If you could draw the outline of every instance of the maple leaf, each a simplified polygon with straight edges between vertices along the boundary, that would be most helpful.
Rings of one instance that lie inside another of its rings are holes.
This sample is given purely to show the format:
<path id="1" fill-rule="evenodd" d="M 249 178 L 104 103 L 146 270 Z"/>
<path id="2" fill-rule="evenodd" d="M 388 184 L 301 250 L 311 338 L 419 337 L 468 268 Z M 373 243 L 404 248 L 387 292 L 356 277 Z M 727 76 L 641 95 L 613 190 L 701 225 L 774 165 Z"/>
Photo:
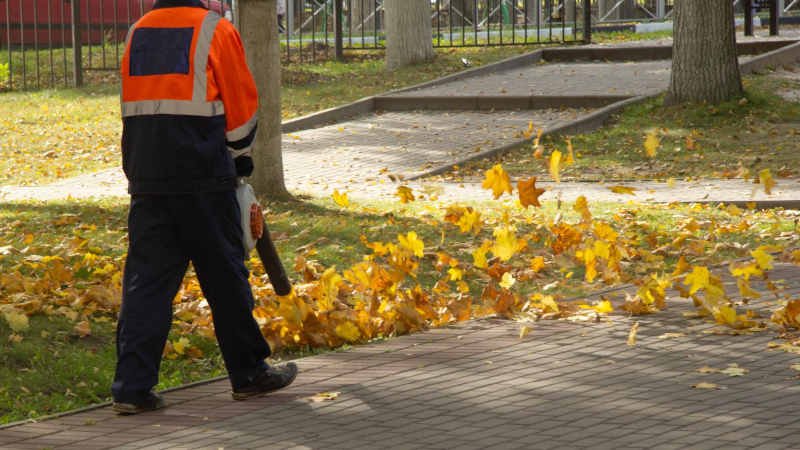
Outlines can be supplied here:
<path id="1" fill-rule="evenodd" d="M 570 138 L 566 138 L 567 150 L 567 156 L 564 162 L 565 166 L 568 166 L 574 164 L 575 162 L 574 150 L 573 145 Z"/>
<path id="2" fill-rule="evenodd" d="M 6 321 L 13 332 L 18 333 L 28 330 L 29 326 L 29 322 L 28 318 L 25 313 L 18 310 L 14 308 L 6 308 L 3 312 L 3 316 Z"/>
<path id="3" fill-rule="evenodd" d="M 91 335 L 91 328 L 90 324 L 88 320 L 84 320 L 79 322 L 73 327 L 73 331 L 81 338 Z"/>
<path id="4" fill-rule="evenodd" d="M 608 186 L 609 191 L 610 190 L 614 193 L 623 195 L 635 195 L 635 193 L 636 189 L 632 187 L 620 185 L 616 185 L 614 186 Z"/>
<path id="5" fill-rule="evenodd" d="M 765 251 L 767 247 L 761 246 L 756 249 L 750 252 L 751 256 L 754 258 L 758 268 L 764 271 L 773 269 L 773 256 Z"/>
<path id="6" fill-rule="evenodd" d="M 463 271 L 457 267 L 451 267 L 448 271 L 448 276 L 451 281 L 455 281 L 462 280 L 463 276 Z"/>
<path id="7" fill-rule="evenodd" d="M 399 198 L 401 203 L 405 204 L 406 203 L 413 202 L 415 199 L 412 189 L 407 186 L 403 185 L 399 186 L 395 195 Z"/>
<path id="8" fill-rule="evenodd" d="M 348 342 L 354 342 L 358 341 L 361 337 L 361 333 L 357 326 L 352 322 L 347 321 L 336 326 L 334 331 L 336 335 Z"/>
<path id="9" fill-rule="evenodd" d="M 516 282 L 516 280 L 513 275 L 509 272 L 505 272 L 507 273 L 504 273 L 500 282 L 499 285 L 505 289 L 511 289 Z"/>
<path id="10" fill-rule="evenodd" d="M 760 171 L 759 174 L 759 179 L 761 183 L 764 187 L 765 192 L 768 196 L 772 194 L 772 189 L 777 185 L 773 178 L 770 169 L 767 168 Z"/>
<path id="11" fill-rule="evenodd" d="M 800 329 L 800 299 L 795 299 L 787 302 L 787 303 L 784 307 L 780 308 L 774 312 L 771 318 L 773 322 L 786 327 L 790 327 Z"/>
<path id="12" fill-rule="evenodd" d="M 556 183 L 560 183 L 560 169 L 562 153 L 556 150 L 551 153 L 549 161 L 549 172 L 552 178 Z"/>
<path id="13" fill-rule="evenodd" d="M 749 372 L 749 370 L 738 366 L 737 364 L 730 364 L 727 368 L 719 371 L 721 373 L 727 375 L 731 377 L 736 377 L 743 376 Z"/>
<path id="14" fill-rule="evenodd" d="M 693 387 L 691 388 L 700 389 L 719 389 L 719 387 L 717 384 L 705 382 L 701 382 L 691 386 Z"/>
<path id="15" fill-rule="evenodd" d="M 706 267 L 698 266 L 694 266 L 692 269 L 692 273 L 685 277 L 683 284 L 690 286 L 690 295 L 695 293 L 699 290 L 708 287 L 710 282 L 710 275 L 709 271 Z"/>
<path id="16" fill-rule="evenodd" d="M 410 230 L 405 236 L 401 235 L 398 235 L 398 240 L 401 246 L 411 251 L 416 256 L 422 258 L 424 249 L 424 244 L 422 240 L 418 238 L 416 232 Z"/>
<path id="17" fill-rule="evenodd" d="M 475 234 L 479 233 L 482 227 L 482 222 L 480 218 L 480 213 L 472 208 L 468 207 L 458 220 L 456 223 L 462 233 L 467 233 L 472 232 Z"/>
<path id="18" fill-rule="evenodd" d="M 345 193 L 341 193 L 337 190 L 334 190 L 332 194 L 332 198 L 336 204 L 342 207 L 346 207 L 349 206 L 349 200 L 348 195 L 345 191 Z"/>
<path id="19" fill-rule="evenodd" d="M 530 265 L 531 270 L 535 273 L 538 273 L 546 266 L 544 257 L 540 256 L 535 256 L 537 257 L 532 258 Z"/>
<path id="20" fill-rule="evenodd" d="M 510 178 L 503 168 L 501 164 L 497 164 L 485 172 L 485 178 L 482 184 L 483 189 L 491 189 L 493 193 L 494 199 L 498 199 L 503 193 L 507 192 L 512 195 L 513 189 L 510 182 Z"/>
<path id="21" fill-rule="evenodd" d="M 474 266 L 478 268 L 484 269 L 488 268 L 488 264 L 486 254 L 491 249 L 493 245 L 491 241 L 485 240 L 481 246 L 472 252 Z"/>
<path id="22" fill-rule="evenodd" d="M 602 300 L 591 307 L 597 312 L 603 314 L 607 314 L 613 312 L 614 309 L 612 303 L 608 300 Z"/>
<path id="23" fill-rule="evenodd" d="M 172 342 L 172 348 L 176 354 L 180 355 L 184 355 L 188 347 L 190 347 L 190 342 L 187 337 L 182 337 L 175 341 Z"/>
<path id="24" fill-rule="evenodd" d="M 645 151 L 648 157 L 653 158 L 656 156 L 660 141 L 657 130 L 653 130 L 653 131 L 647 134 L 644 145 Z"/>
<path id="25" fill-rule="evenodd" d="M 636 340 L 639 326 L 639 322 L 637 320 L 631 327 L 627 340 L 627 345 L 630 346 L 635 346 L 636 344 Z"/>
<path id="26" fill-rule="evenodd" d="M 518 191 L 521 205 L 526 208 L 529 206 L 541 207 L 541 203 L 539 201 L 539 197 L 547 191 L 544 189 L 536 188 L 535 184 L 537 180 L 537 177 L 533 177 L 528 180 L 520 180 L 518 183 Z"/>
<path id="27" fill-rule="evenodd" d="M 503 261 L 507 261 L 516 254 L 522 244 L 517 238 L 515 232 L 515 228 L 511 226 L 496 227 L 493 233 L 495 237 L 495 242 L 491 249 L 492 253 Z"/>
<path id="28" fill-rule="evenodd" d="M 573 210 L 581 214 L 582 221 L 586 223 L 592 223 L 592 216 L 589 210 L 588 206 L 588 202 L 585 196 L 581 195 L 576 200 L 573 206 Z"/>
<path id="29" fill-rule="evenodd" d="M 316 403 L 332 401 L 337 399 L 341 392 L 336 392 L 322 392 L 310 397 L 310 401 Z"/>

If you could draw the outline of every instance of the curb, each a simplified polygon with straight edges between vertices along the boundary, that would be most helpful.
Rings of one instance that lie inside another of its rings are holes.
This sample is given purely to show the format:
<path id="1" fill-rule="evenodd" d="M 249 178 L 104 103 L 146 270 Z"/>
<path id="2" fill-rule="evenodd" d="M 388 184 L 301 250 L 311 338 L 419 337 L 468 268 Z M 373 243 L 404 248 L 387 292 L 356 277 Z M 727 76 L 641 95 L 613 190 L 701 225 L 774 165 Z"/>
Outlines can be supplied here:
<path id="1" fill-rule="evenodd" d="M 110 407 L 113 403 L 109 401 L 107 402 L 94 404 L 80 408 L 59 413 L 42 416 L 35 419 L 25 419 L 0 425 L 0 431 L 22 425 L 41 422 L 70 416 L 103 408 Z M 167 393 L 204 385 L 209 384 L 227 379 L 226 375 L 213 378 L 194 382 L 158 391 L 160 393 Z"/>
<path id="2" fill-rule="evenodd" d="M 572 134 L 591 131 L 603 126 L 610 116 L 629 106 L 644 102 L 661 94 L 632 97 L 609 105 L 584 117 L 547 130 L 543 131 L 542 136 L 565 134 Z M 441 174 L 450 171 L 453 166 L 459 166 L 477 160 L 499 155 L 519 148 L 532 143 L 534 139 L 523 139 L 512 143 L 474 154 L 450 164 L 431 169 L 422 173 L 405 178 L 410 181 Z"/>
<path id="3" fill-rule="evenodd" d="M 525 96 L 501 96 L 380 96 L 374 98 L 374 108 L 378 111 L 455 110 L 526 110 L 568 108 L 597 108 L 632 98 L 632 96 L 619 95 L 615 96 L 539 96 L 535 95 Z"/>

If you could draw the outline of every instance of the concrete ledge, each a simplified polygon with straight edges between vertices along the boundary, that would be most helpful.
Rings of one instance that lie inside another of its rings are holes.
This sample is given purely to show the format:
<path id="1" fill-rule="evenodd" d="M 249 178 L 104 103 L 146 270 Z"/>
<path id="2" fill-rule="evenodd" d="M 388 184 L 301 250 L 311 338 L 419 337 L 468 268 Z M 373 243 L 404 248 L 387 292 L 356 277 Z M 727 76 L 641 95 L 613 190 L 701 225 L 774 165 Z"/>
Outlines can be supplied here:
<path id="1" fill-rule="evenodd" d="M 564 47 L 543 49 L 543 59 L 549 62 L 562 62 L 594 60 L 613 61 L 642 61 L 666 59 L 672 59 L 672 45 L 658 45 L 656 46 L 626 47 L 610 47 L 606 48 L 588 47 Z M 765 41 L 741 42 L 737 43 L 737 54 L 742 55 L 753 55 L 771 52 L 799 42 L 795 40 L 770 40 Z"/>
<path id="2" fill-rule="evenodd" d="M 328 109 L 287 121 L 282 123 L 281 128 L 281 133 L 289 133 L 321 126 L 326 124 L 339 122 L 349 118 L 366 114 L 373 112 L 375 108 L 374 103 L 374 97 L 368 97 L 343 106 Z"/>
<path id="3" fill-rule="evenodd" d="M 610 116 L 629 106 L 643 102 L 658 95 L 632 97 L 609 105 L 584 117 L 544 131 L 542 135 L 546 136 L 564 134 L 573 134 L 596 130 L 604 125 Z M 468 156 L 445 166 L 437 167 L 416 175 L 406 177 L 405 180 L 414 180 L 449 172 L 453 166 L 460 166 L 470 162 L 495 156 L 523 147 L 532 143 L 533 139 L 522 139 L 503 146 L 494 148 Z"/>
<path id="4" fill-rule="evenodd" d="M 750 74 L 756 72 L 781 66 L 786 66 L 791 65 L 800 61 L 800 41 L 794 41 L 794 43 L 758 56 L 740 65 L 741 74 Z"/>
<path id="5" fill-rule="evenodd" d="M 751 201 L 736 200 L 732 201 L 705 201 L 683 202 L 677 202 L 682 203 L 690 204 L 694 203 L 716 205 L 733 205 L 745 209 L 749 208 L 749 205 L 755 205 L 754 208 L 760 210 L 781 208 L 787 210 L 800 210 L 800 200 L 761 200 Z"/>
<path id="6" fill-rule="evenodd" d="M 507 96 L 422 96 L 418 97 L 406 96 L 381 96 L 375 98 L 375 109 L 382 111 L 448 110 L 452 111 L 465 110 L 469 111 L 480 110 L 526 110 L 568 108 L 597 108 L 625 100 L 632 97 L 619 95 L 615 96 Z"/>

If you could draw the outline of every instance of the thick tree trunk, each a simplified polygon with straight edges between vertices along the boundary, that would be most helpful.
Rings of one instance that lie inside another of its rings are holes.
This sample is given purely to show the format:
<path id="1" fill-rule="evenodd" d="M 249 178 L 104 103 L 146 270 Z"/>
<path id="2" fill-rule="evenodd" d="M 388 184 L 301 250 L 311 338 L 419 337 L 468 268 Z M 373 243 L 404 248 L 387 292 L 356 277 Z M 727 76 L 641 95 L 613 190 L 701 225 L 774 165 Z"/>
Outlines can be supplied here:
<path id="1" fill-rule="evenodd" d="M 404 66 L 431 60 L 434 56 L 432 41 L 431 8 L 429 0 L 385 0 L 384 4 L 386 20 L 386 66 L 389 71 Z"/>
<path id="2" fill-rule="evenodd" d="M 281 68 L 276 4 L 276 0 L 239 0 L 240 12 L 240 30 L 250 66 L 259 94 L 258 131 L 253 150 L 253 157 L 255 168 L 250 182 L 258 195 L 271 199 L 285 199 L 290 197 L 284 182 L 281 146 L 281 113 L 280 90 Z"/>
<path id="3" fill-rule="evenodd" d="M 704 102 L 715 104 L 740 96 L 743 91 L 737 57 L 735 35 L 733 5 L 730 0 L 676 0 L 675 7 L 673 56 L 670 88 L 667 97 L 667 103 L 696 102 Z"/>

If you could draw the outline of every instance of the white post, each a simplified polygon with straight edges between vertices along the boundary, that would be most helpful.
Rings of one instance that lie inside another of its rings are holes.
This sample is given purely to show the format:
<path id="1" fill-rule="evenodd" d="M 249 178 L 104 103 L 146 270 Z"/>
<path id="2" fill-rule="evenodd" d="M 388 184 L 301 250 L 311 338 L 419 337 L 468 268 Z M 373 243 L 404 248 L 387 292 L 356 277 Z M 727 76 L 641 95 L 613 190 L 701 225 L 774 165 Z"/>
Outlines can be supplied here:
<path id="1" fill-rule="evenodd" d="M 656 15 L 658 19 L 664 19 L 666 15 L 666 0 L 657 0 L 656 9 Z"/>

